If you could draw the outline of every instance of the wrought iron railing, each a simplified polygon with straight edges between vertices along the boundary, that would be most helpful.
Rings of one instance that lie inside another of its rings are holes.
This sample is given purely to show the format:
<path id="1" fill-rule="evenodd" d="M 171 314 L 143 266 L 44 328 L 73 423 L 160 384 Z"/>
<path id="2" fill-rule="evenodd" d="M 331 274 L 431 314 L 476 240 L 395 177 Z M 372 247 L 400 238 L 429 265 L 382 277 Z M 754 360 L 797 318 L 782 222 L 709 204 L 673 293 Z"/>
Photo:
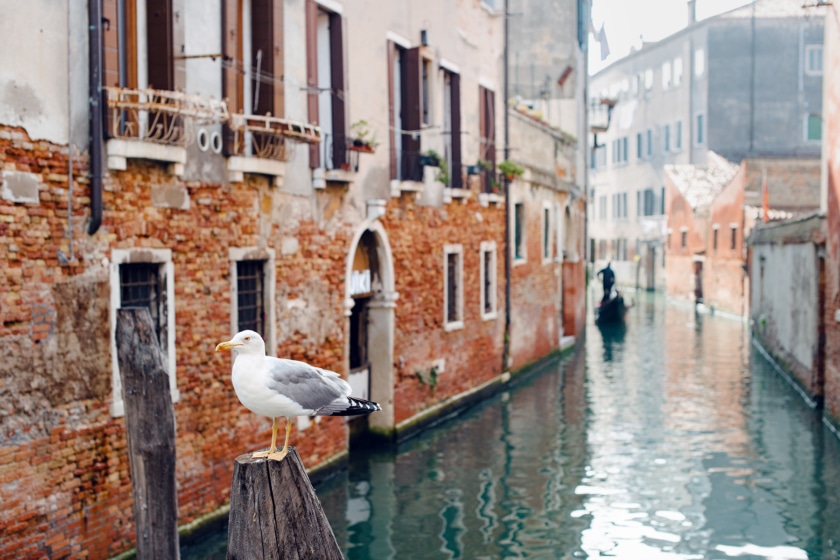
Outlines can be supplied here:
<path id="1" fill-rule="evenodd" d="M 107 134 L 114 138 L 139 140 L 168 145 L 184 146 L 194 140 L 194 125 L 202 123 L 223 122 L 228 119 L 227 107 L 224 101 L 211 99 L 172 91 L 110 87 L 104 87 L 105 106 L 107 123 Z"/>
<path id="2" fill-rule="evenodd" d="M 313 144 L 321 142 L 321 132 L 319 126 L 266 115 L 231 114 L 228 125 L 230 135 L 228 149 L 229 155 L 238 155 L 286 161 L 292 157 L 293 153 L 289 146 L 288 141 Z"/>
<path id="3" fill-rule="evenodd" d="M 325 170 L 343 170 L 357 172 L 359 167 L 359 152 L 373 153 L 373 149 L 368 149 L 354 144 L 354 139 L 348 136 L 323 134 L 321 140 L 321 161 Z M 344 158 L 337 157 L 343 150 Z"/>

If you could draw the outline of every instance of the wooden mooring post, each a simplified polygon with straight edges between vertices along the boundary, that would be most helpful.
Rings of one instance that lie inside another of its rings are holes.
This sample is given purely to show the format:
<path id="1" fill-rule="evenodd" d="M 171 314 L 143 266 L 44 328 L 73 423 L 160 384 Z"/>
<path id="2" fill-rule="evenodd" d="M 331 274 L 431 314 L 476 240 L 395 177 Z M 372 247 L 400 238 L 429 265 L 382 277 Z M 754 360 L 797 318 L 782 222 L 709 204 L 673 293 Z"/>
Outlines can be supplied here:
<path id="1" fill-rule="evenodd" d="M 176 457 L 174 412 L 171 400 L 169 378 L 149 310 L 145 308 L 123 308 L 118 310 L 115 336 L 124 405 L 136 529 L 137 559 L 179 559 L 179 540 L 177 526 L 177 500 L 175 470 Z"/>
<path id="2" fill-rule="evenodd" d="M 227 558 L 233 560 L 342 560 L 343 556 L 321 505 L 310 482 L 296 449 L 290 448 L 288 455 L 280 462 L 261 458 L 256 460 L 249 454 L 239 456 L 235 461 L 230 505 Z"/>

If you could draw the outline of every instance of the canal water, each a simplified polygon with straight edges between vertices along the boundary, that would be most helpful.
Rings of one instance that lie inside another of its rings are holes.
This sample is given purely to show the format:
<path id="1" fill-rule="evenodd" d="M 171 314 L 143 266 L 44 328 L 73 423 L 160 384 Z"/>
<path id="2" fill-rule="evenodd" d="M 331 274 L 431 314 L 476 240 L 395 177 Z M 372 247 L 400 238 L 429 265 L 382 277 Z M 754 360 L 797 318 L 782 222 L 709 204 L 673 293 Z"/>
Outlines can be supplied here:
<path id="1" fill-rule="evenodd" d="M 600 329 L 588 321 L 585 344 L 579 351 L 522 376 L 510 389 L 388 452 L 352 451 L 349 467 L 316 488 L 346 560 L 423 559 L 574 559 L 578 558 L 661 559 L 840 559 L 840 441 L 751 343 L 743 322 L 695 312 L 692 307 L 667 303 L 662 296 L 639 294 L 623 328 Z M 182 552 L 185 559 L 223 558 L 224 532 Z"/>

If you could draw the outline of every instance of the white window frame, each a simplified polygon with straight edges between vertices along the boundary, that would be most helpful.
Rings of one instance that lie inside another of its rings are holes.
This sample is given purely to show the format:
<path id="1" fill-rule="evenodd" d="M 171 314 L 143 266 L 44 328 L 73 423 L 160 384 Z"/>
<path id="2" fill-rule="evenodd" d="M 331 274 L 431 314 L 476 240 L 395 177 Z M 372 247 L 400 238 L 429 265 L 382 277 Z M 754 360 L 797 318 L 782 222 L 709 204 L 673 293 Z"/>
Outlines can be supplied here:
<path id="1" fill-rule="evenodd" d="M 644 79 L 645 90 L 649 90 L 653 87 L 654 74 L 652 69 L 645 70 Z"/>
<path id="2" fill-rule="evenodd" d="M 463 259 L 463 245 L 459 244 L 445 244 L 443 254 L 443 316 L 444 330 L 447 332 L 464 329 L 464 312 Z M 448 295 L 449 291 L 448 258 L 450 254 L 456 254 L 459 256 L 458 261 L 458 269 L 456 273 L 458 284 L 456 294 L 457 299 L 456 306 L 458 319 L 454 321 L 448 321 Z"/>
<path id="3" fill-rule="evenodd" d="M 701 47 L 694 50 L 694 68 L 695 76 L 700 77 L 705 73 L 705 50 Z"/>
<path id="4" fill-rule="evenodd" d="M 271 248 L 248 247 L 236 248 L 232 247 L 228 250 L 230 286 L 230 329 L 231 337 L 238 332 L 238 281 L 237 262 L 251 260 L 260 260 L 265 261 L 264 268 L 265 277 L 264 294 L 264 302 L 266 315 L 265 324 L 266 332 L 262 334 L 266 344 L 266 354 L 273 356 L 277 356 L 276 311 L 276 267 L 275 250 Z"/>
<path id="5" fill-rule="evenodd" d="M 497 294 L 497 251 L 495 241 L 484 241 L 480 243 L 480 291 L 481 295 L 480 300 L 480 313 L 481 319 L 485 321 L 497 319 L 498 315 Z M 485 312 L 486 302 L 487 304 L 485 289 L 485 268 L 484 263 L 486 254 L 491 254 L 491 270 L 492 275 L 490 282 L 491 311 Z"/>
<path id="6" fill-rule="evenodd" d="M 671 85 L 672 74 L 671 71 L 671 61 L 665 61 L 662 65 L 661 69 L 662 77 L 662 89 L 667 90 Z"/>
<path id="7" fill-rule="evenodd" d="M 112 417 L 122 417 L 125 413 L 115 336 L 116 331 L 117 311 L 121 305 L 120 265 L 132 263 L 159 264 L 165 287 L 167 332 L 167 346 L 164 357 L 169 377 L 170 392 L 173 403 L 180 401 L 180 393 L 177 387 L 175 332 L 174 269 L 171 249 L 133 248 L 131 249 L 112 249 L 109 267 L 110 299 L 109 319 L 110 325 L 110 342 L 112 373 L 112 397 L 110 412 Z"/>
<path id="8" fill-rule="evenodd" d="M 510 226 L 510 242 L 513 250 L 511 256 L 514 267 L 527 262 L 527 209 L 524 201 L 514 201 L 513 206 L 513 210 L 510 214 L 511 223 Z M 517 205 L 521 205 L 523 209 L 522 214 L 523 222 L 521 230 L 520 247 L 520 256 L 516 255 L 517 251 L 516 242 L 516 209 Z"/>
<path id="9" fill-rule="evenodd" d="M 805 46 L 804 54 L 805 58 L 804 63 L 805 74 L 809 76 L 822 76 L 824 72 L 823 68 L 825 63 L 823 45 L 819 44 L 810 44 Z M 811 53 L 818 52 L 820 53 L 820 69 L 813 69 L 811 66 Z"/>
<path id="10" fill-rule="evenodd" d="M 552 253 L 553 238 L 552 231 L 552 227 L 555 221 L 552 216 L 552 206 L 550 202 L 544 202 L 542 207 L 541 226 L 542 264 L 545 265 L 553 262 Z M 546 218 L 548 222 L 548 230 L 546 234 Z"/>

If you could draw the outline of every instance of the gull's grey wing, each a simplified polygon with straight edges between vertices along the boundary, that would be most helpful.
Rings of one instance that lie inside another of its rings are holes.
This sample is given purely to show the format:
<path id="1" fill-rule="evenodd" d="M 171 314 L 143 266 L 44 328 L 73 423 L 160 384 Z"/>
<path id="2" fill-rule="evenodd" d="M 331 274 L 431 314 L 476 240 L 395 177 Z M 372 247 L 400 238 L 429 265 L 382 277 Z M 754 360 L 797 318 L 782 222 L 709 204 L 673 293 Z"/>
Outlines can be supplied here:
<path id="1" fill-rule="evenodd" d="M 305 408 L 316 411 L 348 393 L 349 385 L 334 372 L 314 367 L 306 363 L 292 360 L 276 359 L 270 361 L 269 369 L 271 378 L 268 384 L 268 388 L 292 399 Z"/>

